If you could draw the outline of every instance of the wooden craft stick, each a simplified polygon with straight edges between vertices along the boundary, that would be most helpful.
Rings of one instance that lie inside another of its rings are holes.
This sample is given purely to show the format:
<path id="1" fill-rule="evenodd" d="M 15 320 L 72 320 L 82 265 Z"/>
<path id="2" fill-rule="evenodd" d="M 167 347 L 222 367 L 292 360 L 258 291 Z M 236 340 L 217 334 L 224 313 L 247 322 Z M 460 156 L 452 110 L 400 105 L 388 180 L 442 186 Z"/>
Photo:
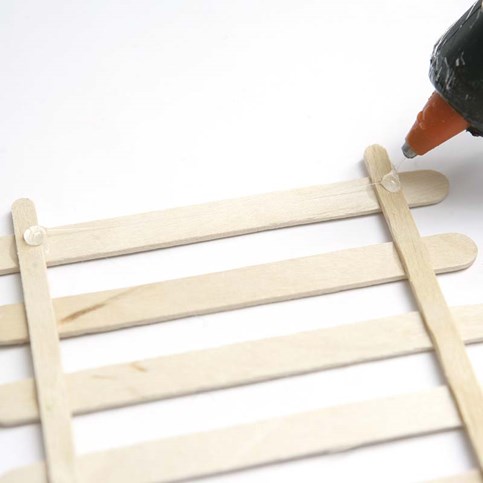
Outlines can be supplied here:
<path id="1" fill-rule="evenodd" d="M 53 301 L 59 327 L 59 334 L 64 337 L 111 330 L 138 325 L 171 320 L 175 319 L 324 294 L 404 279 L 405 275 L 392 243 L 385 243 L 318 255 L 185 278 L 126 288 L 60 298 Z M 439 273 L 453 271 L 468 267 L 474 261 L 476 254 L 476 245 L 467 236 L 456 234 L 446 234 L 425 238 L 434 269 Z M 24 342 L 28 339 L 22 304 L 0 306 L 0 345 Z"/>
<path id="2" fill-rule="evenodd" d="M 216 348 L 165 356 L 128 363 L 99 367 L 66 375 L 72 412 L 79 414 L 134 404 L 254 383 L 380 359 L 431 350 L 432 345 L 418 311 L 406 314 L 352 324 L 277 337 L 234 344 Z M 34 384 L 31 379 L 0 385 L 0 426 L 11 426 L 33 422 L 39 419 Z M 483 305 L 455 307 L 452 311 L 464 338 L 469 343 L 483 341 Z"/>
<path id="3" fill-rule="evenodd" d="M 166 210 L 49 229 L 49 250 L 46 255 L 48 266 L 52 266 L 187 244 L 267 230 L 375 213 L 381 211 L 367 178 L 346 182 L 271 193 Z M 448 193 L 448 181 L 444 175 L 433 171 L 406 172 L 401 175 L 410 205 L 414 207 L 439 203 Z M 0 275 L 19 271 L 13 237 L 0 237 Z"/>
<path id="4" fill-rule="evenodd" d="M 86 455 L 79 457 L 80 472 L 85 481 L 115 481 L 119 483 L 153 482 L 170 482 L 222 473 L 309 456 L 343 451 L 367 445 L 458 428 L 462 425 L 449 392 L 445 386 L 427 391 L 321 409 L 213 431 L 184 435 Z M 11 471 L 0 479 L 0 483 L 45 483 L 44 468 L 41 463 Z"/>
<path id="5" fill-rule="evenodd" d="M 49 483 L 65 483 L 78 481 L 77 477 L 70 411 L 61 364 L 61 358 L 56 320 L 49 291 L 44 251 L 42 243 L 37 246 L 30 246 L 24 239 L 27 230 L 37 226 L 37 217 L 33 203 L 25 198 L 15 202 L 12 208 L 12 216 L 23 290 L 35 377 L 38 403 L 49 478 Z"/>
<path id="6" fill-rule="evenodd" d="M 450 389 L 454 397 L 478 460 L 479 468 L 483 471 L 483 394 L 475 375 L 463 341 L 441 290 L 433 269 L 427 249 L 422 241 L 402 191 L 390 192 L 381 185 L 377 184 L 374 187 L 394 242 L 404 267 L 408 280 L 436 352 Z M 376 145 L 366 149 L 364 158 L 371 179 L 374 183 L 379 183 L 393 168 L 384 148 Z"/>
<path id="7" fill-rule="evenodd" d="M 475 471 L 470 471 L 462 474 L 456 475 L 435 480 L 430 480 L 432 481 L 427 483 L 482 483 L 483 480 L 479 471 L 473 470 Z"/>

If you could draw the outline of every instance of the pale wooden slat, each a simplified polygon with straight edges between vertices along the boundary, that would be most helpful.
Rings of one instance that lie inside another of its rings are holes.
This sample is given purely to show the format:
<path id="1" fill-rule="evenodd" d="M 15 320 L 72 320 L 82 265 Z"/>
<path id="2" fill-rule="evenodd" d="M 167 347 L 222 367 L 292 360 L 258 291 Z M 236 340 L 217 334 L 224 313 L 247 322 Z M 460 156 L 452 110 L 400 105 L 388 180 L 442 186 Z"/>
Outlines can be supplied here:
<path id="1" fill-rule="evenodd" d="M 451 476 L 434 480 L 427 483 L 482 483 L 483 479 L 479 471 L 473 470 L 475 471 L 470 471 L 466 473 Z"/>
<path id="2" fill-rule="evenodd" d="M 170 482 L 210 475 L 320 454 L 340 452 L 365 445 L 458 428 L 461 424 L 459 417 L 447 388 L 440 387 L 428 391 L 316 410 L 208 432 L 190 434 L 86 455 L 79 458 L 79 464 L 82 477 L 89 481 L 114 481 L 118 483 L 155 482 Z M 36 464 L 12 471 L 0 479 L 0 483 L 45 483 L 44 465 Z"/>
<path id="3" fill-rule="evenodd" d="M 53 300 L 61 337 L 65 337 L 169 320 L 306 297 L 394 281 L 403 279 L 405 275 L 392 243 L 348 249 L 335 252 L 179 279 L 139 286 L 60 298 Z M 425 238 L 434 268 L 438 273 L 453 271 L 468 267 L 474 261 L 477 249 L 475 245 L 468 237 L 458 234 L 445 234 Z M 22 304 L 0 306 L 0 345 L 24 342 L 28 339 Z"/>
<path id="4" fill-rule="evenodd" d="M 203 204 L 60 227 L 49 230 L 49 249 L 46 255 L 48 266 L 58 265 L 198 242 L 280 228 L 375 213 L 380 210 L 367 178 L 350 181 L 271 193 Z M 414 207 L 439 203 L 448 193 L 448 182 L 445 176 L 435 171 L 405 172 L 402 177 L 410 205 Z M 13 236 L 0 237 L 0 275 L 18 271 Z"/>
<path id="5" fill-rule="evenodd" d="M 15 202 L 12 207 L 12 216 L 24 298 L 35 378 L 37 396 L 42 426 L 43 439 L 50 483 L 78 482 L 72 431 L 70 410 L 61 362 L 61 358 L 56 320 L 49 291 L 44 250 L 43 246 L 29 246 L 22 237 L 29 227 L 37 225 L 37 217 L 34 205 L 30 200 L 22 199 Z"/>
<path id="6" fill-rule="evenodd" d="M 432 341 L 449 387 L 454 397 L 463 420 L 473 448 L 478 459 L 480 470 L 483 470 L 483 395 L 463 342 L 435 275 L 427 250 L 423 243 L 402 191 L 388 192 L 382 185 L 376 184 L 374 188 L 400 257 L 413 293 Z M 383 177 L 393 169 L 385 149 L 376 145 L 367 148 L 364 157 L 371 180 L 375 183 L 380 182 Z"/>
<path id="7" fill-rule="evenodd" d="M 77 414 L 219 389 L 258 382 L 374 360 L 431 350 L 432 345 L 418 311 L 406 314 L 336 327 L 241 343 L 215 348 L 90 369 L 66 375 L 72 411 Z M 0 386 L 0 425 L 7 426 L 29 423 L 39 419 L 33 381 L 28 379 Z M 483 305 L 456 307 L 452 311 L 466 343 L 483 341 Z"/>

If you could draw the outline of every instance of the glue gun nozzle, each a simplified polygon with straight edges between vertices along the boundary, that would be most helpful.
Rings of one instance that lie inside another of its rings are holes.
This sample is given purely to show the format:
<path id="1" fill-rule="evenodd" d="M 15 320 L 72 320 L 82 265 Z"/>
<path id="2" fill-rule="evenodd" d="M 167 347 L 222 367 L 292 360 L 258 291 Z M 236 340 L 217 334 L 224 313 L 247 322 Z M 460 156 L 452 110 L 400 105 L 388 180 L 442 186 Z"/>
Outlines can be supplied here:
<path id="1" fill-rule="evenodd" d="M 407 142 L 405 142 L 402 147 L 402 151 L 405 157 L 410 159 L 415 157 L 417 154 Z"/>

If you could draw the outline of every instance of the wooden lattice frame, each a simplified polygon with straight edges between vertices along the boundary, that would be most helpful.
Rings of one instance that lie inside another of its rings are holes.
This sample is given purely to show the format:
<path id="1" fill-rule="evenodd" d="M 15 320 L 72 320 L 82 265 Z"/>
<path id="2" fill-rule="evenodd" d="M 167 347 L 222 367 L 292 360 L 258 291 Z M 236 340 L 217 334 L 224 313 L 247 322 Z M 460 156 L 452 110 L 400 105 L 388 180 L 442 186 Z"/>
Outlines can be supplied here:
<path id="1" fill-rule="evenodd" d="M 218 473 L 399 438 L 460 427 L 463 421 L 482 469 L 483 398 L 463 345 L 483 340 L 483 326 L 477 322 L 483 315 L 483 305 L 448 309 L 434 274 L 464 269 L 476 259 L 476 245 L 464 235 L 450 234 L 420 238 L 408 208 L 440 202 L 447 193 L 447 180 L 438 173 L 426 171 L 401 174 L 403 192 L 388 193 L 379 182 L 392 168 L 384 149 L 373 145 L 364 155 L 371 179 L 301 189 L 47 230 L 48 248 L 26 244 L 25 231 L 37 223 L 34 205 L 26 199 L 16 202 L 12 210 L 16 237 L 0 237 L 0 275 L 20 270 L 25 303 L 0 307 L 0 345 L 30 342 L 36 378 L 0 386 L 0 425 L 11 426 L 41 420 L 47 462 L 9 472 L 0 481 L 172 481 Z M 219 430 L 165 439 L 75 458 L 70 426 L 70 412 L 77 414 L 256 382 L 433 349 L 434 344 L 449 386 L 414 394 L 335 407 Z M 65 337 L 315 295 L 394 281 L 408 278 L 421 311 L 383 319 L 100 368 L 62 375 L 57 336 Z M 50 300 L 45 267 L 279 228 L 379 212 L 382 208 L 395 242 L 130 288 Z M 480 481 L 478 472 L 459 476 L 452 481 Z M 230 448 L 248 444 L 246 451 L 230 452 Z M 189 293 L 193 298 L 177 296 Z"/>

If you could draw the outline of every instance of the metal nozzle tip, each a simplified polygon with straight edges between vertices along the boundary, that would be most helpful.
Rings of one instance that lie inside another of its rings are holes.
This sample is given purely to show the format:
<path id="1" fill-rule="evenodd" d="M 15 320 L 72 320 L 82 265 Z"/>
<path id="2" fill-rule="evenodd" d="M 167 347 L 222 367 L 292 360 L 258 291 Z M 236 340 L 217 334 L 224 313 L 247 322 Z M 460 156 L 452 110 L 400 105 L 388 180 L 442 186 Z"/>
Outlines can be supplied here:
<path id="1" fill-rule="evenodd" d="M 406 158 L 413 158 L 417 156 L 417 154 L 407 142 L 405 142 L 402 147 L 402 151 L 403 153 Z"/>

